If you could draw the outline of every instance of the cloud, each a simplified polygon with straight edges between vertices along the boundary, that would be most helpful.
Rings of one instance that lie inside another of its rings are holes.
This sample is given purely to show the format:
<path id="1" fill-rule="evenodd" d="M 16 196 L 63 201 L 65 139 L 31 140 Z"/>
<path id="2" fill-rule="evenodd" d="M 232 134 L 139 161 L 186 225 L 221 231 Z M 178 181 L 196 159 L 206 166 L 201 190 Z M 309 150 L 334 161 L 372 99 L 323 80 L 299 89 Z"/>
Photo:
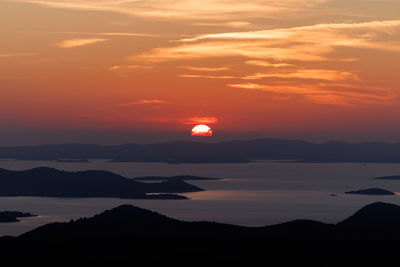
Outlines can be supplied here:
<path id="1" fill-rule="evenodd" d="M 301 10 L 308 9 L 317 4 L 327 2 L 324 0 L 258 0 L 253 1 L 241 0 L 150 0 L 143 1 L 131 0 L 103 0 L 101 1 L 95 0 L 13 0 L 19 2 L 32 3 L 48 7 L 78 10 L 87 10 L 115 12 L 137 17 L 156 19 L 183 20 L 227 20 L 231 21 L 239 18 L 248 18 L 272 16 L 279 16 L 283 12 L 289 12 L 293 10 Z M 233 25 L 240 25 L 240 23 L 233 23 Z"/>
<path id="2" fill-rule="evenodd" d="M 133 102 L 123 103 L 118 104 L 117 106 L 130 106 L 141 105 L 158 104 L 167 104 L 168 102 L 164 100 L 154 99 L 148 100 L 150 99 L 146 99 L 142 100 Z"/>
<path id="3" fill-rule="evenodd" d="M 400 29 L 400 20 L 391 20 L 387 21 L 375 21 L 359 23 L 343 23 L 321 24 L 308 26 L 256 31 L 220 33 L 216 34 L 204 34 L 195 37 L 178 40 L 183 43 L 174 46 L 160 47 L 132 58 L 132 59 L 156 62 L 189 60 L 194 59 L 228 57 L 245 57 L 247 62 L 261 64 L 261 60 L 269 59 L 281 64 L 289 64 L 288 61 L 303 61 L 307 62 L 330 61 L 328 54 L 335 52 L 340 47 L 362 48 L 395 52 L 400 52 L 400 42 L 390 42 L 381 37 L 380 34 L 392 34 L 387 30 Z"/>
<path id="4" fill-rule="evenodd" d="M 364 85 L 362 79 L 362 73 L 344 69 L 349 64 L 356 61 L 355 54 L 350 57 L 342 52 L 344 48 L 377 50 L 394 53 L 400 53 L 400 43 L 395 34 L 400 31 L 400 20 L 384 20 L 377 21 L 346 23 L 328 23 L 297 27 L 271 29 L 265 30 L 203 34 L 179 40 L 171 46 L 159 47 L 137 56 L 134 59 L 152 62 L 185 61 L 192 60 L 211 59 L 215 60 L 226 57 L 242 60 L 243 64 L 264 68 L 258 72 L 245 74 L 249 68 L 242 68 L 230 69 L 241 75 L 206 75 L 202 73 L 189 74 L 184 72 L 180 77 L 191 78 L 256 80 L 268 79 L 269 84 L 247 83 L 235 83 L 230 80 L 229 87 L 265 91 L 278 95 L 289 96 L 295 96 L 309 102 L 335 105 L 380 104 L 393 102 L 397 97 L 392 88 L 379 90 Z M 344 81 L 360 87 L 337 85 Z"/>
<path id="5" fill-rule="evenodd" d="M 36 76 L 0 76 L 0 80 L 45 80 L 49 78 L 50 77 L 44 76 L 40 76 L 34 75 Z"/>
<path id="6" fill-rule="evenodd" d="M 327 95 L 305 95 L 304 98 L 307 101 L 312 102 L 318 104 L 336 105 L 343 106 L 353 106 L 353 104 L 349 102 L 347 98 L 342 96 L 335 95 L 329 94 L 325 94 Z M 358 99 L 356 100 L 360 101 L 360 99 Z"/>
<path id="7" fill-rule="evenodd" d="M 197 36 L 193 38 L 182 39 L 179 41 L 186 42 L 190 42 L 197 41 L 205 39 L 254 39 L 280 39 L 293 37 L 306 32 L 314 32 L 336 30 L 357 30 L 364 29 L 379 30 L 387 28 L 400 27 L 400 20 L 384 20 L 382 21 L 373 21 L 358 23 L 330 23 L 288 28 L 277 29 L 267 30 L 263 30 L 243 32 L 235 32 L 212 34 L 205 34 Z"/>
<path id="8" fill-rule="evenodd" d="M 255 59 L 271 59 L 277 61 L 285 61 L 289 60 L 302 61 L 322 61 L 326 60 L 325 55 L 334 51 L 332 47 L 319 43 L 303 45 L 296 45 L 276 47 L 276 44 L 269 44 L 259 41 L 217 41 L 213 42 L 204 42 L 192 44 L 187 44 L 170 47 L 156 48 L 148 52 L 130 58 L 133 60 L 156 62 L 177 61 L 185 61 L 195 59 L 211 58 L 234 57 L 243 57 Z"/>
<path id="9" fill-rule="evenodd" d="M 187 118 L 152 118 L 153 121 L 157 122 L 161 122 L 165 123 L 170 122 L 174 122 L 180 124 L 187 124 L 191 125 L 200 124 L 214 124 L 218 122 L 218 119 L 215 117 L 191 117 Z"/>
<path id="10" fill-rule="evenodd" d="M 154 68 L 154 66 L 146 65 L 131 65 L 123 66 L 116 65 L 106 68 L 110 71 L 126 70 L 137 69 L 150 69 Z"/>
<path id="11" fill-rule="evenodd" d="M 32 56 L 36 56 L 40 54 L 36 53 L 0 53 L 0 58 L 10 58 L 21 57 Z"/>
<path id="12" fill-rule="evenodd" d="M 233 76 L 224 76 L 210 75 L 192 74 L 182 74 L 177 76 L 187 78 L 199 78 L 216 79 L 240 79 L 240 78 Z"/>
<path id="13" fill-rule="evenodd" d="M 218 119 L 215 117 L 189 117 L 191 118 L 179 119 L 180 123 L 185 124 L 214 124 L 218 122 Z"/>
<path id="14" fill-rule="evenodd" d="M 199 71 L 214 72 L 228 70 L 231 68 L 227 67 L 203 67 L 187 66 L 182 66 L 180 67 L 186 69 L 190 70 Z"/>
<path id="15" fill-rule="evenodd" d="M 292 67 L 296 65 L 285 63 L 273 63 L 265 61 L 259 60 L 249 60 L 245 62 L 245 64 L 257 66 L 268 67 L 279 68 L 288 67 Z"/>
<path id="16" fill-rule="evenodd" d="M 256 73 L 244 76 L 215 75 L 189 74 L 182 74 L 178 77 L 191 78 L 197 78 L 220 79 L 233 79 L 252 80 L 256 80 L 266 78 L 294 79 L 304 79 L 321 80 L 330 81 L 353 80 L 360 80 L 356 74 L 349 72 L 332 70 L 314 69 L 291 69 L 284 72 Z"/>
<path id="17" fill-rule="evenodd" d="M 98 38 L 77 38 L 75 39 L 70 39 L 59 42 L 54 44 L 54 46 L 62 48 L 71 48 L 84 46 L 93 44 L 101 42 L 108 41 L 108 39 Z"/>
<path id="18" fill-rule="evenodd" d="M 226 57 L 244 57 L 249 58 L 248 64 L 255 63 L 262 64 L 260 60 L 271 59 L 277 63 L 286 64 L 290 61 L 324 61 L 329 60 L 327 54 L 335 52 L 337 47 L 347 47 L 362 48 L 396 52 L 400 52 L 400 44 L 386 41 L 378 36 L 390 29 L 400 29 L 400 20 L 390 20 L 386 21 L 375 21 L 359 23 L 343 23 L 321 24 L 307 26 L 268 30 L 211 34 L 205 34 L 190 38 L 179 40 L 184 43 L 173 46 L 156 48 L 131 59 L 139 59 L 158 62 L 177 60 L 185 60 L 205 58 Z"/>
<path id="19" fill-rule="evenodd" d="M 386 103 L 389 101 L 393 101 L 398 98 L 398 95 L 384 88 L 379 88 L 341 84 L 331 84 L 323 83 L 304 85 L 290 84 L 268 85 L 253 83 L 244 83 L 240 84 L 228 84 L 229 87 L 250 90 L 258 90 L 273 93 L 279 96 L 302 96 L 303 100 L 320 104 L 326 104 L 348 106 L 352 106 L 358 104 L 372 104 L 377 105 Z"/>
<path id="20" fill-rule="evenodd" d="M 332 81 L 349 80 L 360 80 L 356 74 L 350 72 L 331 70 L 309 69 L 302 69 L 296 70 L 284 72 L 268 73 L 258 73 L 244 77 L 242 78 L 252 80 L 250 79 L 272 78 L 295 79 L 312 79 Z"/>
<path id="21" fill-rule="evenodd" d="M 143 33 L 139 33 L 119 32 L 86 32 L 66 31 L 24 31 L 23 33 L 44 34 L 62 34 L 81 35 L 85 35 L 106 36 L 113 36 L 132 37 L 160 37 L 159 35 L 147 34 Z"/>
<path id="22" fill-rule="evenodd" d="M 254 26 L 253 24 L 247 21 L 229 21 L 227 22 L 201 22 L 193 23 L 190 25 L 203 26 L 221 27 L 240 28 L 248 28 Z"/>

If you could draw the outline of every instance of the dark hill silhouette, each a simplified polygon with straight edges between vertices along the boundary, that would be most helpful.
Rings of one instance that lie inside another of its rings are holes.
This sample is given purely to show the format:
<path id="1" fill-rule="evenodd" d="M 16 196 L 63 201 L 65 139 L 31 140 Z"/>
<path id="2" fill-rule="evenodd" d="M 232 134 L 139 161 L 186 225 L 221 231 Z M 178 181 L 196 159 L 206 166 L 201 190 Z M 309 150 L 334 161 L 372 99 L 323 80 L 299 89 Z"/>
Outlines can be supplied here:
<path id="1" fill-rule="evenodd" d="M 96 170 L 73 172 L 62 171 L 52 168 L 41 167 L 24 171 L 12 171 L 4 169 L 0 169 L 0 196 L 34 196 L 57 197 L 105 197 L 128 198 L 156 198 L 181 199 L 186 197 L 169 194 L 149 194 L 152 193 L 179 193 L 203 191 L 203 189 L 180 180 L 166 181 L 155 183 L 141 183 L 107 171 L 98 171 Z"/>
<path id="2" fill-rule="evenodd" d="M 400 163 L 400 143 L 393 144 L 381 142 L 355 143 L 348 143 L 335 141 L 320 144 L 295 140 L 260 139 L 247 141 L 231 141 L 215 143 L 207 143 L 184 141 L 155 144 L 130 144 L 110 146 L 86 144 L 70 144 L 14 147 L 0 147 L 0 159 L 41 160 L 58 160 L 67 159 L 71 160 L 88 159 L 111 159 L 111 161 L 146 162 L 189 163 L 246 163 L 252 160 L 295 160 L 309 162 L 375 162 Z"/>
<path id="3" fill-rule="evenodd" d="M 338 224 L 338 226 L 346 228 L 358 229 L 362 229 L 371 228 L 376 230 L 380 229 L 383 231 L 393 230 L 396 229 L 396 232 L 400 233 L 400 227 L 398 227 L 400 224 L 400 206 L 393 204 L 386 203 L 380 202 L 375 202 L 364 207 L 359 210 L 354 214 L 348 218 Z"/>
<path id="4" fill-rule="evenodd" d="M 176 220 L 154 212 L 128 205 L 120 206 L 90 218 L 85 218 L 65 223 L 53 223 L 40 227 L 15 238 L 9 237 L 0 238 L 0 249 L 3 261 L 16 254 L 20 255 L 19 261 L 36 262 L 43 262 L 63 259 L 63 263 L 79 261 L 81 263 L 86 260 L 92 264 L 109 263 L 122 263 L 128 261 L 150 261 L 154 263 L 164 263 L 172 261 L 176 264 L 194 262 L 204 264 L 208 262 L 241 263 L 253 264 L 262 260 L 273 265 L 337 266 L 345 264 L 386 264 L 397 258 L 397 244 L 400 240 L 400 206 L 383 203 L 374 203 L 364 207 L 348 218 L 336 225 L 307 220 L 298 220 L 277 225 L 262 227 L 247 227 L 209 222 L 188 222 Z"/>
<path id="5" fill-rule="evenodd" d="M 356 212 L 356 213 L 338 224 L 337 227 L 345 235 L 351 239 L 353 238 L 371 240 L 395 240 L 400 241 L 400 206 L 381 202 L 376 202 L 365 207 Z"/>
<path id="6" fill-rule="evenodd" d="M 395 193 L 384 189 L 376 188 L 368 188 L 370 189 L 365 189 L 352 191 L 344 192 L 347 194 L 351 194 L 368 195 L 395 195 Z"/>

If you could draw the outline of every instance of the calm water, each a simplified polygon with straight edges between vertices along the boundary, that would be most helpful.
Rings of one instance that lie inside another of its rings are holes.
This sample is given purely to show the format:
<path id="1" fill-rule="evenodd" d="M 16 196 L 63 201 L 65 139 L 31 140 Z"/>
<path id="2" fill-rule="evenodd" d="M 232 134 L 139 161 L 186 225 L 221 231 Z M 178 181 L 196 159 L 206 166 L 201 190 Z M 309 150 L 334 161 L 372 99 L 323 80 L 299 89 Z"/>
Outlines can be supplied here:
<path id="1" fill-rule="evenodd" d="M 59 198 L 23 197 L 0 197 L 0 210 L 15 210 L 39 214 L 39 217 L 27 218 L 18 223 L 0 224 L 0 235 L 17 235 L 49 222 L 62 221 L 83 217 L 87 217 L 122 204 L 131 204 L 156 211 L 175 218 L 193 221 L 204 220 L 252 226 L 260 226 L 274 224 L 296 219 L 313 219 L 329 223 L 339 222 L 363 206 L 376 201 L 381 201 L 400 204 L 400 196 L 367 196 L 342 194 L 346 191 L 377 187 L 400 193 L 400 181 L 378 180 L 371 179 L 378 176 L 400 175 L 400 164 L 385 164 L 335 163 L 325 164 L 280 162 L 259 162 L 247 164 L 185 164 L 175 165 L 159 163 L 110 163 L 100 160 L 96 160 L 89 163 L 65 163 L 34 161 L 0 161 L 0 168 L 22 170 L 43 166 L 72 171 L 93 169 L 108 170 L 129 177 L 147 176 L 151 175 L 166 176 L 187 174 L 201 176 L 226 178 L 218 181 L 190 181 L 208 191 L 186 194 L 191 200 L 130 200 L 95 198 L 63 199 Z"/>

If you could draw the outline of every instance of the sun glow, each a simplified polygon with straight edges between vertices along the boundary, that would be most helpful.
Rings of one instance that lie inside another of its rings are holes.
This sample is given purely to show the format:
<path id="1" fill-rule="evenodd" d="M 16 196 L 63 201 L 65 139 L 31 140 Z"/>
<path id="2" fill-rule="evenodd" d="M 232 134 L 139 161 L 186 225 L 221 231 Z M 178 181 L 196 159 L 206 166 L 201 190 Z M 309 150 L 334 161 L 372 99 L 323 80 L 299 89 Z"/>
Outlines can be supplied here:
<path id="1" fill-rule="evenodd" d="M 202 124 L 201 124 L 192 128 L 191 133 L 192 136 L 212 136 L 212 131 L 210 127 L 206 125 Z"/>

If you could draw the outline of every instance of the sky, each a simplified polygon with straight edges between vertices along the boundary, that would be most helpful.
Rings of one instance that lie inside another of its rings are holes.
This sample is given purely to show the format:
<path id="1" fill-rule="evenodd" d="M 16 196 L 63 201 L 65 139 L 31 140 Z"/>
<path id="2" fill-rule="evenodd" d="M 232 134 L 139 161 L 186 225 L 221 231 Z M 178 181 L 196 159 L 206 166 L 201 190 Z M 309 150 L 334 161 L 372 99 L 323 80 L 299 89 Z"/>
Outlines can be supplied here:
<path id="1" fill-rule="evenodd" d="M 267 138 L 293 138 L 315 141 L 342 140 L 355 142 L 373 140 L 400 142 L 400 79 L 398 70 L 400 59 L 400 0 L 106 0 L 0 0 L 0 145 L 20 145 L 50 143 L 92 143 L 115 144 L 133 142 L 149 143 L 182 139 L 199 140 L 190 136 L 190 129 L 197 124 L 208 124 L 215 135 L 200 140 L 215 140 Z"/>

